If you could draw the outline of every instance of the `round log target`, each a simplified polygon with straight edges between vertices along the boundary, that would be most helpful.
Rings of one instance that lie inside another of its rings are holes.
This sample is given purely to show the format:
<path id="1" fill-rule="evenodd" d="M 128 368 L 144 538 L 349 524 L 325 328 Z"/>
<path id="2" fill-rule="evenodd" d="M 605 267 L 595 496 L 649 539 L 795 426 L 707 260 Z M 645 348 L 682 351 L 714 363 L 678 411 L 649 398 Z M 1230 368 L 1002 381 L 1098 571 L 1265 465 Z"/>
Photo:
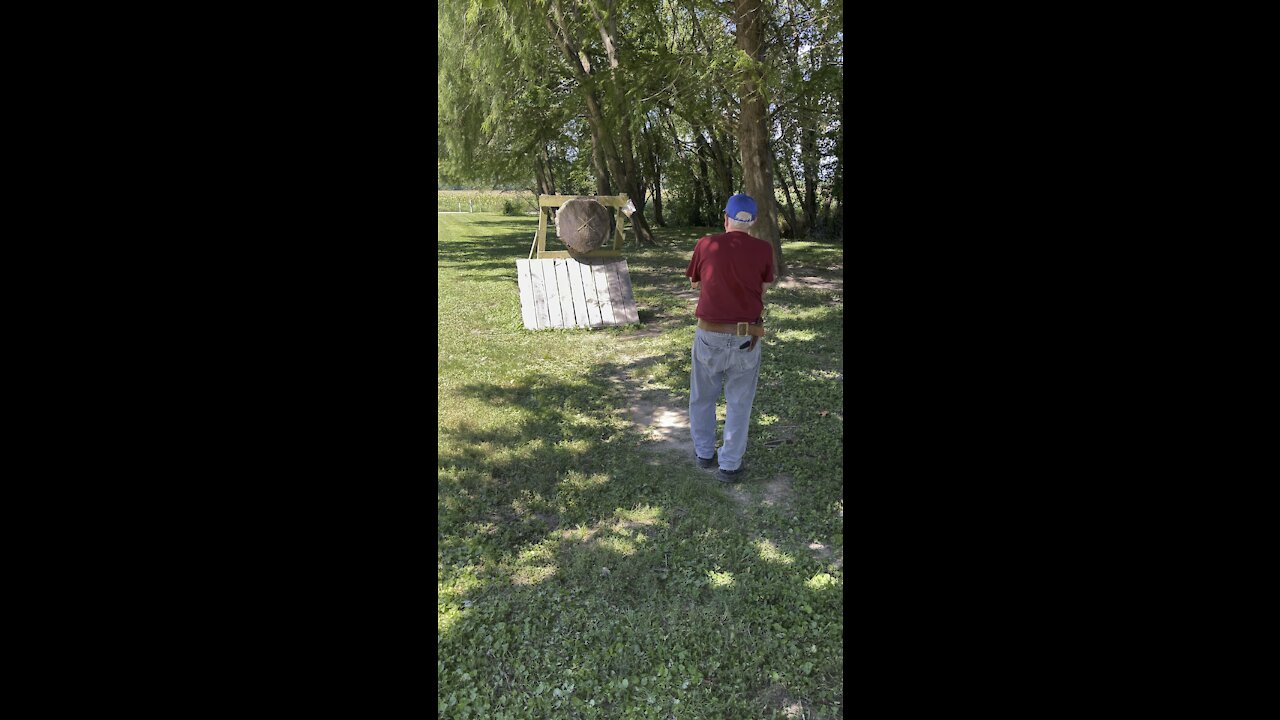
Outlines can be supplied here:
<path id="1" fill-rule="evenodd" d="M 610 232 L 610 212 L 607 208 L 592 198 L 575 198 L 566 202 L 556 214 L 556 235 L 572 250 L 579 253 L 585 253 L 600 247 L 607 242 Z"/>

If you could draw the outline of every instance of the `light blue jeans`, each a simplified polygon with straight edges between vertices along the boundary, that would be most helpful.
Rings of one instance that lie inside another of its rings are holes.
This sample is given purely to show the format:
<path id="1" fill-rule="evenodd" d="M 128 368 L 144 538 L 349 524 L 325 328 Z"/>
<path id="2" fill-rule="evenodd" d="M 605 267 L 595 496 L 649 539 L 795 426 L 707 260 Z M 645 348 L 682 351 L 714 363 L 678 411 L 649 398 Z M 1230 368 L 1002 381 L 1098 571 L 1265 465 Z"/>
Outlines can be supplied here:
<path id="1" fill-rule="evenodd" d="M 758 380 L 763 342 L 759 340 L 753 349 L 745 350 L 738 348 L 752 337 L 712 332 L 697 328 L 693 343 L 689 415 L 692 438 L 696 454 L 702 458 L 711 458 L 716 451 L 716 406 L 723 388 L 727 406 L 723 442 L 718 458 L 720 469 L 731 471 L 740 468 L 746 447 L 750 417 Z"/>

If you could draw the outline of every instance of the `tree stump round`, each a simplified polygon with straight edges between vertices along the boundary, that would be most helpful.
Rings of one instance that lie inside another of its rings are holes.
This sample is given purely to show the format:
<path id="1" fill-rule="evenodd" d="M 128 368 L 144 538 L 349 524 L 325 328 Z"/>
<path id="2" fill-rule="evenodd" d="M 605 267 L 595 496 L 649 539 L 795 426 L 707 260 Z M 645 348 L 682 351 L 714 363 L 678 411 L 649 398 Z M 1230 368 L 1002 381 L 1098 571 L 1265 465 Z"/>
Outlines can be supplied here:
<path id="1" fill-rule="evenodd" d="M 592 198 L 575 198 L 564 203 L 556 214 L 556 236 L 574 252 L 585 253 L 603 246 L 608 240 L 610 233 L 610 212 L 607 208 Z"/>

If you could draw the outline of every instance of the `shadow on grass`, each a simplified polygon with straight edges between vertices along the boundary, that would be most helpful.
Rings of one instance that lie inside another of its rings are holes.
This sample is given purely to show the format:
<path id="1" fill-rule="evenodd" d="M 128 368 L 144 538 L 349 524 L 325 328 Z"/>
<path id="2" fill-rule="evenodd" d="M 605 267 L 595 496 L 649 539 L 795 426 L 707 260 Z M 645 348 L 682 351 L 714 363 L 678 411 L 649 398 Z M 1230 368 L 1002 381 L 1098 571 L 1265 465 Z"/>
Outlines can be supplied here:
<path id="1" fill-rule="evenodd" d="M 627 421 L 624 397 L 614 379 L 640 370 L 687 394 L 690 327 L 661 331 L 651 349 L 658 353 L 630 365 L 602 362 L 586 373 L 535 374 L 466 383 L 456 393 L 500 411 L 496 426 L 464 421 L 439 428 L 438 483 L 440 615 L 438 653 L 452 660 L 440 676 L 439 698 L 475 691 L 491 716 L 500 699 L 548 717 L 572 716 L 549 706 L 551 691 L 535 689 L 545 679 L 574 678 L 574 696 L 595 698 L 606 714 L 647 705 L 634 680 L 645 676 L 668 692 L 685 691 L 689 706 L 707 703 L 715 717 L 758 717 L 760 705 L 748 707 L 748 699 L 763 697 L 771 708 L 814 697 L 827 718 L 837 716 L 842 679 L 836 643 L 824 646 L 824 639 L 842 635 L 840 594 L 824 563 L 808 555 L 790 510 L 758 509 L 739 517 L 719 486 L 691 466 L 655 463 Z M 834 396 L 829 381 L 813 373 L 834 360 L 813 358 L 814 347 L 837 342 L 840 307 L 829 311 L 822 292 L 772 291 L 770 299 L 801 315 L 782 324 L 794 334 L 774 337 L 764 366 L 757 406 L 788 421 Z M 702 230 L 679 228 L 689 245 L 628 252 L 642 322 L 658 325 L 681 320 L 684 259 Z M 515 274 L 514 260 L 527 257 L 533 222 L 475 219 L 496 232 L 491 238 L 450 241 L 439 248 L 440 262 L 477 275 Z M 833 457 L 817 426 L 800 431 L 808 447 L 760 448 L 759 441 L 770 429 L 754 424 L 751 454 L 766 474 L 792 461 L 821 473 Z M 804 498 L 806 489 L 829 489 L 797 482 L 798 505 L 824 503 Z M 677 674 L 657 677 L 657 666 Z"/>
<path id="2" fill-rule="evenodd" d="M 517 233 L 496 234 L 486 240 L 454 240 L 440 247 L 438 251 L 437 261 L 441 267 L 452 266 L 477 274 L 500 270 L 509 271 L 513 283 L 516 276 L 516 260 L 527 258 L 530 244 L 530 237 L 520 238 Z"/>
<path id="3" fill-rule="evenodd" d="M 611 378 L 621 377 L 625 369 L 611 362 L 595 366 L 589 375 L 566 381 L 532 374 L 506 383 L 474 382 L 459 389 L 461 395 L 474 398 L 515 418 L 496 429 L 478 427 L 466 422 L 439 428 L 438 475 L 438 516 L 441 534 L 441 553 L 447 567 L 478 560 L 492 566 L 509 563 L 523 546 L 540 540 L 548 532 L 563 525 L 594 524 L 612 515 L 616 508 L 658 501 L 661 482 L 681 475 L 646 463 L 639 448 L 640 436 L 628 420 L 620 389 Z M 444 568 L 441 577 L 448 580 L 449 570 Z"/>
<path id="4" fill-rule="evenodd" d="M 543 541 L 550 532 L 566 527 L 591 526 L 613 518 L 618 509 L 669 501 L 674 484 L 694 482 L 713 487 L 689 462 L 649 453 L 640 446 L 640 432 L 629 423 L 624 394 L 614 379 L 625 377 L 627 372 L 659 366 L 664 378 L 679 372 L 668 364 L 676 358 L 660 356 L 639 359 L 628 366 L 602 362 L 587 375 L 571 380 L 548 378 L 532 374 L 502 383 L 482 382 L 463 385 L 458 392 L 515 417 L 498 428 L 484 428 L 465 422 L 439 428 L 438 475 L 438 517 L 441 534 L 442 579 L 449 580 L 450 568 L 481 562 L 492 567 L 511 563 L 526 546 Z M 677 357 L 687 366 L 687 352 Z M 506 576 L 504 582 L 514 582 L 517 578 Z"/>

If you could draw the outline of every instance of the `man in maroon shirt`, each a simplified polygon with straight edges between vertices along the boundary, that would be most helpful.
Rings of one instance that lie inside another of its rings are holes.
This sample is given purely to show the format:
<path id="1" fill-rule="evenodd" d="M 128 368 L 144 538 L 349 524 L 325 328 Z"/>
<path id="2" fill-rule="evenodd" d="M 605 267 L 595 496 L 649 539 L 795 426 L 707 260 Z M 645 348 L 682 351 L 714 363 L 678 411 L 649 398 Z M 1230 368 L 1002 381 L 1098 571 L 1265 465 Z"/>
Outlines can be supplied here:
<path id="1" fill-rule="evenodd" d="M 744 193 L 731 196 L 724 211 L 724 233 L 702 237 L 697 243 L 686 273 L 695 289 L 700 290 L 695 314 L 699 318 L 692 350 L 690 425 L 698 466 L 709 469 L 719 466 L 718 478 L 723 482 L 735 482 L 741 479 L 751 411 L 757 384 L 762 348 L 757 342 L 764 333 L 762 317 L 764 290 L 775 280 L 772 245 L 747 233 L 757 219 L 757 203 Z M 716 455 L 716 407 L 722 388 L 727 405 L 723 444 Z"/>

